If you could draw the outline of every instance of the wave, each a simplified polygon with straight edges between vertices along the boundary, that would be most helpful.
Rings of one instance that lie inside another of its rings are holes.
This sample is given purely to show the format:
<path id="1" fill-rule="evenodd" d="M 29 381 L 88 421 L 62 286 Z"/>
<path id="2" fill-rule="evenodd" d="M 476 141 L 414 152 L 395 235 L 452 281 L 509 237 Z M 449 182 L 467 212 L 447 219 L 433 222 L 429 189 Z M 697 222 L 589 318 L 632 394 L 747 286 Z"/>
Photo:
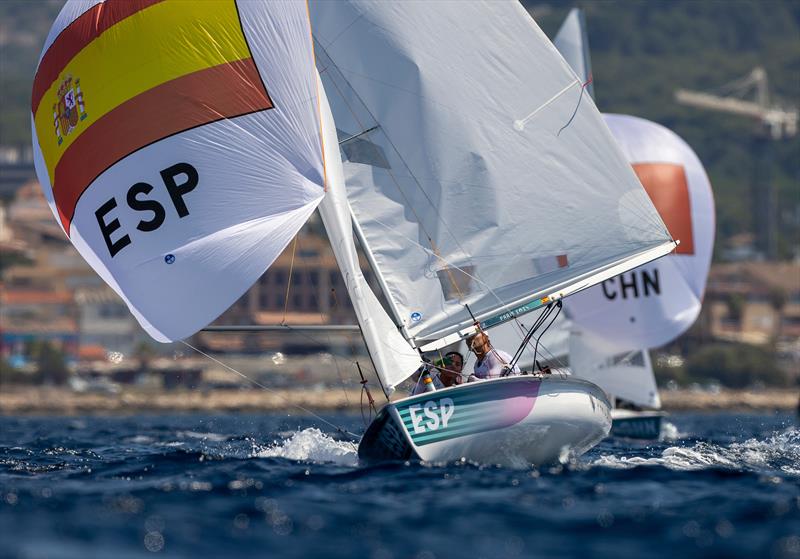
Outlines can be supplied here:
<path id="1" fill-rule="evenodd" d="M 357 444 L 351 442 L 335 440 L 316 428 L 308 428 L 300 431 L 295 432 L 284 441 L 277 441 L 272 445 L 260 448 L 256 447 L 254 457 L 263 458 L 270 457 L 285 458 L 290 460 L 316 462 L 326 462 L 346 466 L 358 466 Z"/>
<path id="2" fill-rule="evenodd" d="M 659 457 L 650 458 L 603 455 L 591 462 L 591 466 L 626 469 L 641 466 L 662 466 L 670 469 L 688 471 L 719 467 L 724 469 L 753 471 L 762 473 L 766 470 L 771 470 L 794 476 L 800 476 L 800 431 L 792 429 L 774 434 L 763 440 L 752 438 L 740 443 L 734 443 L 723 445 L 706 442 L 698 442 L 691 446 L 675 446 L 664 449 Z"/>

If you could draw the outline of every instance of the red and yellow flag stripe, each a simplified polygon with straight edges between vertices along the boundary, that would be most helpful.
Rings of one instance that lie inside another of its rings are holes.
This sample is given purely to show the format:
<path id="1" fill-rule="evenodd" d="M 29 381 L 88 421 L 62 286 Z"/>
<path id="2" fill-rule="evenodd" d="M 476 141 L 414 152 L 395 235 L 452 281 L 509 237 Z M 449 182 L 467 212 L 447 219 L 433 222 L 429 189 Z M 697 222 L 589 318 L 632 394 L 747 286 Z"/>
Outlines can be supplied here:
<path id="1" fill-rule="evenodd" d="M 125 156 L 161 139 L 204 124 L 272 108 L 272 103 L 260 77 L 242 30 L 234 0 L 205 0 L 200 2 L 176 0 L 108 0 L 83 13 L 59 35 L 44 55 L 34 80 L 32 108 L 39 144 L 51 178 L 56 205 L 67 233 L 79 196 L 97 176 Z M 69 78 L 74 91 L 78 79 L 81 90 L 81 119 L 68 130 L 56 130 L 64 81 Z"/>

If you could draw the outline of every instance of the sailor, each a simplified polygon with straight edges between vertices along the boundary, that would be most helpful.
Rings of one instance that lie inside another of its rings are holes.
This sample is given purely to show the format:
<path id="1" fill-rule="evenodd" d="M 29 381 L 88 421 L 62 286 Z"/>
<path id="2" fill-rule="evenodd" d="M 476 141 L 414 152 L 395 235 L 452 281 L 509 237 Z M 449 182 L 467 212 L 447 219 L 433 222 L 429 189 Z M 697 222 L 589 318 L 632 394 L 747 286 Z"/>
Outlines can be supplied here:
<path id="1" fill-rule="evenodd" d="M 446 387 L 463 383 L 462 371 L 464 363 L 464 357 L 460 352 L 454 351 L 446 353 L 443 365 L 438 367 L 438 376 L 442 383 Z"/>
<path id="2" fill-rule="evenodd" d="M 462 371 L 464 362 L 464 358 L 462 354 L 455 351 L 451 351 L 446 354 L 444 360 L 434 368 L 427 362 L 415 372 L 411 377 L 414 382 L 414 385 L 411 391 L 411 395 L 416 395 L 427 391 L 421 379 L 423 368 L 427 367 L 433 384 L 436 390 L 463 383 Z"/>
<path id="3" fill-rule="evenodd" d="M 473 375 L 468 378 L 468 382 L 492 378 L 496 378 L 510 374 L 515 375 L 520 374 L 520 369 L 516 364 L 510 369 L 512 357 L 505 351 L 492 347 L 489 337 L 483 332 L 479 332 L 467 338 L 467 344 L 469 348 L 476 356 L 476 361 L 474 365 Z"/>

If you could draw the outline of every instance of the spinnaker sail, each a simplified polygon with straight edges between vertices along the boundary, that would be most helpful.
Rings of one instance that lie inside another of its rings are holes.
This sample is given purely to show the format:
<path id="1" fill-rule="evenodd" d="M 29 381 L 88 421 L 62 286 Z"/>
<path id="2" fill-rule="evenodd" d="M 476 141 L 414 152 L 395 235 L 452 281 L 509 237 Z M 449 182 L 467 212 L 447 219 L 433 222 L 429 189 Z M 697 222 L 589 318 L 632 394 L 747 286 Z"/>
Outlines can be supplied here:
<path id="1" fill-rule="evenodd" d="M 104 280 L 123 298 L 144 328 L 160 342 L 187 337 L 209 323 L 239 298 L 270 265 L 306 221 L 324 195 L 324 171 L 313 51 L 306 5 L 298 2 L 237 2 L 230 0 L 187 2 L 172 0 L 108 0 L 66 3 L 49 33 L 36 71 L 32 99 L 32 125 L 36 172 L 52 211 L 75 247 Z"/>

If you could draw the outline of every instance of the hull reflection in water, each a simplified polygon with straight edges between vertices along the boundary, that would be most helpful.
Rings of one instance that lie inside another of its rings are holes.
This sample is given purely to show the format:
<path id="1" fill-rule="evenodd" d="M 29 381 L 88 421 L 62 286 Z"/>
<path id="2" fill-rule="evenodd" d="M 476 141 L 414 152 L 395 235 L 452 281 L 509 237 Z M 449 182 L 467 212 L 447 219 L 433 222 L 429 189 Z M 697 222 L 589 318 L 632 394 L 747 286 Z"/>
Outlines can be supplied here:
<path id="1" fill-rule="evenodd" d="M 367 461 L 420 459 L 433 462 L 450 461 L 464 459 L 480 463 L 513 466 L 539 465 L 553 463 L 572 455 L 580 455 L 608 435 L 611 426 L 610 405 L 604 393 L 592 383 L 574 378 L 515 376 L 447 388 L 387 404 L 368 428 L 359 446 L 359 458 Z"/>

